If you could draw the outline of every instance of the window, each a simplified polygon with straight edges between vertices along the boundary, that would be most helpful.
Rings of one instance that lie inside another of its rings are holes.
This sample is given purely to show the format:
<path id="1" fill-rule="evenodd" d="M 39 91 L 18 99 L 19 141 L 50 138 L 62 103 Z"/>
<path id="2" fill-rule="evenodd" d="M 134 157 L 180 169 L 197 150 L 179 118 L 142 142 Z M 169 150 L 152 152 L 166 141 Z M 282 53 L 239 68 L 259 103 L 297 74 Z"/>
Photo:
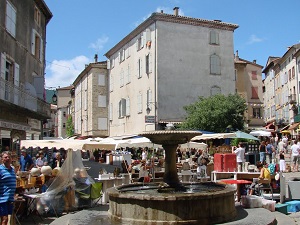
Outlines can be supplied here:
<path id="1" fill-rule="evenodd" d="M 34 19 L 37 25 L 40 26 L 41 24 L 41 14 L 39 9 L 35 6 L 34 13 Z"/>
<path id="2" fill-rule="evenodd" d="M 210 56 L 210 73 L 213 74 L 217 74 L 217 75 L 221 74 L 220 64 L 220 60 L 219 56 L 218 56 L 215 54 L 214 54 Z"/>
<path id="3" fill-rule="evenodd" d="M 19 94 L 18 89 L 12 90 L 15 88 L 13 87 L 18 87 L 20 86 L 19 81 L 19 65 L 16 63 L 6 59 L 6 54 L 1 53 L 1 60 L 0 67 L 1 77 L 5 82 L 2 89 L 1 87 L 0 90 L 0 99 L 4 99 L 13 103 L 17 105 L 19 104 Z"/>
<path id="4" fill-rule="evenodd" d="M 66 112 L 63 112 L 63 117 L 66 117 Z"/>
<path id="5" fill-rule="evenodd" d="M 37 31 L 33 29 L 32 34 L 32 53 L 35 57 L 41 61 L 43 60 L 43 42 L 40 35 L 36 32 Z"/>
<path id="6" fill-rule="evenodd" d="M 295 77 L 295 67 L 293 65 L 292 70 L 292 79 L 296 78 Z"/>
<path id="7" fill-rule="evenodd" d="M 141 34 L 136 41 L 136 47 L 137 51 L 138 51 L 144 47 L 144 36 Z"/>
<path id="8" fill-rule="evenodd" d="M 14 37 L 16 36 L 16 11 L 12 4 L 8 1 L 6 1 L 7 5 L 6 6 L 6 28 L 9 33 Z"/>
<path id="9" fill-rule="evenodd" d="M 142 113 L 142 108 L 143 110 L 142 103 L 142 95 L 140 92 L 137 97 L 137 105 L 138 113 Z"/>
<path id="10" fill-rule="evenodd" d="M 257 71 L 252 71 L 252 80 L 257 80 Z"/>
<path id="11" fill-rule="evenodd" d="M 215 86 L 211 87 L 211 96 L 212 96 L 216 95 L 221 94 L 221 88 L 218 86 Z"/>
<path id="12" fill-rule="evenodd" d="M 129 58 L 130 56 L 130 45 L 128 45 L 125 52 L 126 58 Z"/>
<path id="13" fill-rule="evenodd" d="M 130 78 L 130 65 L 129 63 L 127 67 L 126 80 L 126 84 L 130 83 L 131 79 Z"/>
<path id="14" fill-rule="evenodd" d="M 130 116 L 130 101 L 129 96 L 126 100 L 126 116 Z"/>
<path id="15" fill-rule="evenodd" d="M 120 74 L 120 87 L 123 87 L 124 85 L 124 71 L 122 67 Z"/>
<path id="16" fill-rule="evenodd" d="M 146 74 L 150 74 L 152 71 L 152 67 L 151 54 L 149 54 L 151 53 L 147 54 L 145 59 L 146 63 L 145 62 L 146 66 L 145 64 L 146 68 Z"/>
<path id="17" fill-rule="evenodd" d="M 119 118 L 121 118 L 125 116 L 126 114 L 126 99 L 122 98 L 119 102 Z"/>
<path id="18" fill-rule="evenodd" d="M 66 128 L 66 123 L 63 123 L 63 128 Z"/>
<path id="19" fill-rule="evenodd" d="M 125 59 L 125 49 L 122 49 L 119 53 L 119 63 L 123 62 Z"/>
<path id="20" fill-rule="evenodd" d="M 288 72 L 288 77 L 290 81 L 291 79 L 291 68 Z"/>
<path id="21" fill-rule="evenodd" d="M 142 59 L 140 59 L 142 58 L 138 59 L 137 64 L 137 77 L 140 78 L 142 77 Z"/>
<path id="22" fill-rule="evenodd" d="M 253 108 L 253 118 L 261 118 L 260 108 Z"/>
<path id="23" fill-rule="evenodd" d="M 219 35 L 215 30 L 211 30 L 210 33 L 210 44 L 220 45 L 219 44 Z"/>
<path id="24" fill-rule="evenodd" d="M 148 90 L 147 91 L 147 109 L 148 107 L 151 111 L 152 109 L 152 104 L 153 106 L 152 97 L 152 90 L 150 89 Z"/>
<path id="25" fill-rule="evenodd" d="M 258 87 L 252 87 L 252 97 L 250 98 L 254 99 L 258 99 Z"/>

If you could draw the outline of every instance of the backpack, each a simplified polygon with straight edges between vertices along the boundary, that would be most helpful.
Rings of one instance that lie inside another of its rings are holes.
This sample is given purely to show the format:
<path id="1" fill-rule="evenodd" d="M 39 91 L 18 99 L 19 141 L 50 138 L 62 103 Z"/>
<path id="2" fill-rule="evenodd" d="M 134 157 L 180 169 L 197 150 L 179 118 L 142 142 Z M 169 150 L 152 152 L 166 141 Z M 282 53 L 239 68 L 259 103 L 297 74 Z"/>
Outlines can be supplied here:
<path id="1" fill-rule="evenodd" d="M 270 163 L 268 166 L 268 170 L 270 171 L 270 175 L 274 175 L 276 171 L 276 167 L 275 164 Z"/>

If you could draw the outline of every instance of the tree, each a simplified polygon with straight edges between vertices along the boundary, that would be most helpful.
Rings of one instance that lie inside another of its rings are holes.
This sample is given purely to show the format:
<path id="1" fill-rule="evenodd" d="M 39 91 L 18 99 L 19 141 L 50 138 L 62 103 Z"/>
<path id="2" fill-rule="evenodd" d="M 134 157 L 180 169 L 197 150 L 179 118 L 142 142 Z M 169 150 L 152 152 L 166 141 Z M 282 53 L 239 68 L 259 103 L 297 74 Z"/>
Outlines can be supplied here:
<path id="1" fill-rule="evenodd" d="M 206 98 L 200 96 L 198 101 L 190 105 L 184 107 L 187 113 L 187 117 L 185 121 L 181 124 L 181 128 L 187 129 L 191 129 L 206 130 L 216 132 L 225 132 L 226 128 L 230 128 L 234 130 L 243 130 L 245 120 L 244 113 L 247 107 L 243 98 L 236 94 L 231 94 L 227 96 L 221 95 L 216 95 Z"/>
<path id="2" fill-rule="evenodd" d="M 69 137 L 74 135 L 74 127 L 72 119 L 72 116 L 69 116 L 67 120 L 66 127 L 66 135 Z"/>

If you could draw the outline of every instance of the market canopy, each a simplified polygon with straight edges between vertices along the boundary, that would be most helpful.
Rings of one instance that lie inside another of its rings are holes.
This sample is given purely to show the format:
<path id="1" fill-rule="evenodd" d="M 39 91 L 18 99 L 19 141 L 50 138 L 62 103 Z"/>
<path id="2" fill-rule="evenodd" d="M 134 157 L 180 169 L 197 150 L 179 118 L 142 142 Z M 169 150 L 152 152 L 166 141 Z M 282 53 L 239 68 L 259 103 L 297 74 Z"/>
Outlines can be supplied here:
<path id="1" fill-rule="evenodd" d="M 272 135 L 270 131 L 258 130 L 253 130 L 255 131 L 251 131 L 250 134 L 251 135 L 258 137 L 261 136 L 270 137 Z"/>
<path id="2" fill-rule="evenodd" d="M 206 149 L 208 145 L 206 143 L 200 142 L 187 142 L 189 143 L 181 144 L 180 147 L 183 148 L 195 148 L 199 149 L 204 150 Z"/>
<path id="3" fill-rule="evenodd" d="M 35 147 L 46 148 L 44 147 L 50 148 L 54 148 L 61 149 L 59 148 L 78 150 L 92 150 L 97 149 L 114 150 L 115 148 L 115 144 L 107 143 L 103 143 L 95 141 L 83 140 L 66 139 L 63 139 L 59 140 L 21 140 L 21 145 L 20 143 L 21 148 L 25 147 L 26 148 L 31 148 L 29 147 L 37 148 Z"/>
<path id="4" fill-rule="evenodd" d="M 215 133 L 211 134 L 204 134 L 197 136 L 195 136 L 195 137 L 190 140 L 192 141 L 204 140 L 215 139 L 221 139 L 232 138 L 236 138 L 236 137 L 235 133 Z"/>
<path id="5" fill-rule="evenodd" d="M 236 136 L 236 138 L 246 139 L 259 141 L 260 140 L 256 137 L 250 134 L 240 131 L 235 131 L 237 132 L 234 132 Z"/>

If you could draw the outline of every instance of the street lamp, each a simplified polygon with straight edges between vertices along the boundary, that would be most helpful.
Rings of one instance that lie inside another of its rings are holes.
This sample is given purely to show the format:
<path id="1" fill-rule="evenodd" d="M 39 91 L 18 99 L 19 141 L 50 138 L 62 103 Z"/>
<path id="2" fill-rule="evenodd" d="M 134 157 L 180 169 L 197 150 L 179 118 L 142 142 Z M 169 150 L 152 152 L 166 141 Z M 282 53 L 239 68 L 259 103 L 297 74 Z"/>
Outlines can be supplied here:
<path id="1" fill-rule="evenodd" d="M 156 109 L 156 102 L 147 102 L 147 106 L 146 111 L 148 115 L 150 113 L 152 109 L 151 108 L 151 104 L 153 104 L 155 109 Z"/>
<path id="2" fill-rule="evenodd" d="M 54 93 L 52 97 L 52 101 L 54 105 L 55 104 L 57 103 L 57 95 Z"/>

